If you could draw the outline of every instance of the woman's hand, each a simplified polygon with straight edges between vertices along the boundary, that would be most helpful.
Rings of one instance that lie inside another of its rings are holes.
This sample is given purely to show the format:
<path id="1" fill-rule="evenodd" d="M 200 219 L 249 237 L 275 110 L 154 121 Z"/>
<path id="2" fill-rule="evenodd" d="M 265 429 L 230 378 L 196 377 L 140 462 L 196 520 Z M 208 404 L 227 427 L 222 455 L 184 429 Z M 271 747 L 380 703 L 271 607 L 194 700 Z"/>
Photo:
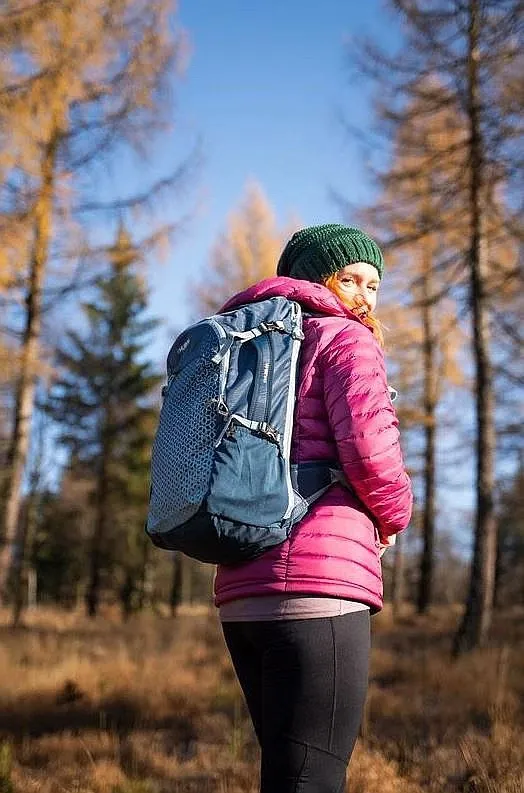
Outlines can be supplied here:
<path id="1" fill-rule="evenodd" d="M 383 539 L 381 539 L 379 549 L 379 556 L 382 557 L 386 550 L 390 547 L 394 546 L 396 542 L 396 534 L 391 536 Z"/>

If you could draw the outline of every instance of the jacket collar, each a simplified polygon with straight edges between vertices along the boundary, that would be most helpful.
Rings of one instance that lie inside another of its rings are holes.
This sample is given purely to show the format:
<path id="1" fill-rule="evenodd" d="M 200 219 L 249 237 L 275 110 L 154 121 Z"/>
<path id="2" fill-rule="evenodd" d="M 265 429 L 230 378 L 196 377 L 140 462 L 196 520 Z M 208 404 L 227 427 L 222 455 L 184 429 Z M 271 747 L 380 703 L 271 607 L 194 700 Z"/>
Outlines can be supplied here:
<path id="1" fill-rule="evenodd" d="M 329 316 L 345 317 L 363 324 L 357 315 L 342 303 L 331 291 L 321 284 L 283 276 L 265 279 L 251 286 L 245 290 L 233 296 L 223 307 L 220 311 L 228 311 L 243 305 L 279 296 L 298 302 L 304 310 Z"/>

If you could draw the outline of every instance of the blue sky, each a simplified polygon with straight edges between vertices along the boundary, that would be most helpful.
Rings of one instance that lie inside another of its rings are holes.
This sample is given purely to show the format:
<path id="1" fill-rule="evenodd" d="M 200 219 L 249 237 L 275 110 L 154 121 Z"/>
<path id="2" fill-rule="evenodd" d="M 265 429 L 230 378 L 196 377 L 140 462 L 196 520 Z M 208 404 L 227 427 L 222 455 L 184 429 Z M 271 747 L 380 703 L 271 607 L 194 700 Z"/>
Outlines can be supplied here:
<path id="1" fill-rule="evenodd" d="M 366 200 L 370 187 L 356 148 L 341 126 L 340 113 L 364 126 L 371 121 L 368 97 L 363 83 L 350 79 L 346 48 L 352 38 L 360 39 L 367 35 L 382 43 L 396 42 L 399 33 L 380 0 L 190 0 L 180 0 L 175 22 L 187 35 L 189 50 L 187 67 L 181 79 L 174 79 L 175 109 L 173 131 L 153 142 L 150 160 L 125 155 L 101 173 L 100 190 L 119 197 L 142 191 L 158 178 L 169 174 L 198 144 L 202 162 L 186 193 L 163 209 L 162 214 L 172 220 L 191 212 L 166 261 L 152 262 L 148 275 L 151 287 L 151 315 L 164 320 L 147 353 L 163 369 L 174 331 L 192 320 L 188 298 L 189 284 L 199 279 L 217 236 L 226 229 L 228 214 L 238 206 L 250 179 L 260 183 L 282 226 L 292 214 L 306 225 L 340 219 L 340 212 L 329 194 L 334 189 L 357 202 Z M 76 325 L 82 321 L 72 304 L 67 319 Z"/>
<path id="2" fill-rule="evenodd" d="M 206 264 L 214 241 L 226 228 L 228 214 L 238 206 L 250 179 L 260 183 L 282 226 L 294 214 L 306 225 L 343 219 L 332 195 L 334 190 L 358 205 L 370 198 L 372 187 L 357 145 L 342 128 L 340 116 L 363 129 L 374 123 L 367 84 L 351 75 L 347 60 L 351 40 L 367 36 L 387 47 L 396 47 L 402 38 L 398 25 L 381 0 L 272 0 L 214 0 L 181 0 L 178 21 L 188 34 L 191 52 L 186 74 L 176 87 L 177 109 L 173 139 L 164 144 L 170 151 L 188 152 L 199 139 L 204 160 L 189 197 L 197 208 L 166 262 L 151 269 L 152 313 L 166 320 L 150 353 L 163 365 L 172 340 L 172 331 L 192 321 L 188 297 L 189 283 L 197 281 Z M 463 551 L 470 544 L 469 516 L 472 505 L 471 469 L 460 473 L 461 491 L 447 492 L 446 502 L 440 504 L 446 524 L 458 531 Z"/>
<path id="3" fill-rule="evenodd" d="M 125 163 L 125 187 L 143 189 L 178 157 L 180 161 L 199 143 L 203 161 L 187 195 L 166 208 L 168 216 L 175 218 L 194 208 L 166 262 L 152 263 L 149 275 L 151 287 L 151 314 L 165 321 L 147 353 L 163 367 L 174 329 L 182 327 L 192 319 L 188 297 L 189 284 L 202 277 L 212 246 L 227 225 L 228 214 L 237 208 L 251 179 L 260 183 L 282 226 L 292 214 L 306 225 L 343 219 L 332 195 L 334 190 L 358 205 L 369 200 L 372 188 L 356 143 L 349 138 L 341 123 L 341 115 L 360 128 L 372 127 L 373 119 L 367 85 L 350 73 L 347 60 L 352 41 L 368 36 L 381 45 L 394 48 L 402 39 L 397 23 L 380 0 L 207 0 L 181 0 L 177 20 L 188 36 L 190 53 L 187 69 L 181 80 L 175 82 L 176 111 L 173 132 L 155 144 L 150 170 L 145 162 Z M 465 485 L 461 493 L 451 493 L 443 511 L 453 529 L 468 524 L 467 514 L 471 508 L 471 470 L 456 477 Z M 122 180 L 117 168 L 107 178 L 118 189 Z"/>
<path id="4" fill-rule="evenodd" d="M 184 153 L 199 139 L 204 158 L 190 195 L 196 209 L 167 262 L 152 269 L 152 313 L 166 319 L 169 327 L 184 325 L 189 319 L 187 292 L 189 280 L 197 279 L 207 260 L 212 244 L 227 225 L 227 214 L 239 204 L 248 181 L 255 180 L 261 185 L 282 224 L 293 212 L 306 224 L 340 219 L 340 211 L 330 196 L 332 188 L 358 202 L 369 196 L 369 184 L 355 145 L 349 140 L 339 121 L 341 111 L 352 121 L 363 125 L 370 116 L 367 92 L 361 81 L 351 79 L 347 68 L 345 48 L 350 39 L 368 35 L 383 43 L 393 43 L 399 34 L 379 0 L 362 2 L 338 0 L 281 0 L 272 3 L 261 0 L 181 0 L 177 19 L 188 35 L 191 53 L 186 74 L 176 88 L 176 125 L 171 139 L 162 145 Z M 164 356 L 169 339 L 165 332 L 158 337 L 155 355 Z"/>

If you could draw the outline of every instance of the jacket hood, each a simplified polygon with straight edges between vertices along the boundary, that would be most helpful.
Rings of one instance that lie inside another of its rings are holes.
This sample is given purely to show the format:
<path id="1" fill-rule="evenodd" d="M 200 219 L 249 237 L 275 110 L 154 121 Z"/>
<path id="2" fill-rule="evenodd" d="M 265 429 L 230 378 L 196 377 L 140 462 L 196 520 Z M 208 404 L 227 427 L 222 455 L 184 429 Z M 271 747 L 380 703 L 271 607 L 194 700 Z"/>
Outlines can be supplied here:
<path id="1" fill-rule="evenodd" d="M 301 305 L 304 310 L 330 316 L 344 317 L 363 324 L 358 316 L 347 307 L 328 289 L 320 284 L 294 278 L 281 276 L 268 278 L 253 285 L 229 299 L 220 311 L 228 311 L 246 304 L 280 296 L 295 301 Z"/>

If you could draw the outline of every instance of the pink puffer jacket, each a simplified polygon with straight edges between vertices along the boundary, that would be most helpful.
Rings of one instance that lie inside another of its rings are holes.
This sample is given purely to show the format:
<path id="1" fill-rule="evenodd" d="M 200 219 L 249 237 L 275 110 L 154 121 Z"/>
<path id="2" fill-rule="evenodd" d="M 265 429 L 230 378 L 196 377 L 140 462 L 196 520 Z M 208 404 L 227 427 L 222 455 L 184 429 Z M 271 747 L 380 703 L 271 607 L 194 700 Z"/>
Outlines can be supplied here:
<path id="1" fill-rule="evenodd" d="M 382 608 L 382 580 L 378 541 L 407 528 L 411 516 L 412 494 L 410 481 L 404 469 L 399 441 L 398 422 L 388 392 L 383 354 L 371 331 L 324 286 L 291 278 L 277 277 L 262 281 L 229 301 L 227 308 L 279 295 L 299 302 L 305 311 L 320 315 L 305 319 L 292 448 L 292 461 L 338 460 L 356 496 L 342 486 L 333 486 L 313 506 L 301 522 L 294 527 L 288 540 L 255 560 L 235 566 L 218 566 L 215 582 L 215 605 L 242 597 L 281 593 L 324 595 L 355 600 L 368 604 L 374 612 Z"/>

